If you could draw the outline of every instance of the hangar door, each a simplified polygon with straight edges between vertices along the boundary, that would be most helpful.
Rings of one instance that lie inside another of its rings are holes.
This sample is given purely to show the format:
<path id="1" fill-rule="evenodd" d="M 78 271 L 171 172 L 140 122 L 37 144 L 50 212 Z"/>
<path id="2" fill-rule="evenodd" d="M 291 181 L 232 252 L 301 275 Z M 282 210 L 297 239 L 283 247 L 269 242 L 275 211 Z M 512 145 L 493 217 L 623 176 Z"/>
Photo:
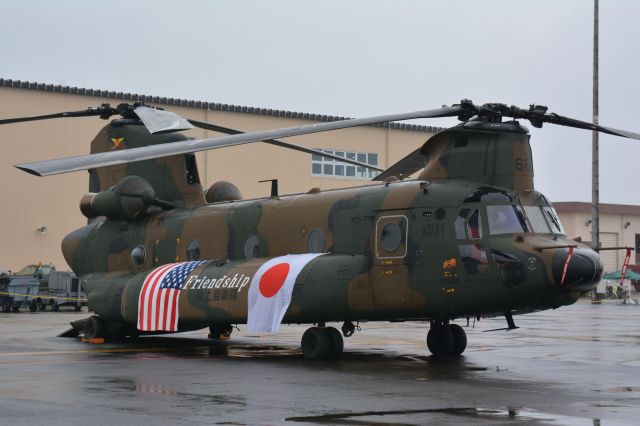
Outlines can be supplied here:
<path id="1" fill-rule="evenodd" d="M 619 270 L 618 257 L 619 250 L 604 250 L 599 252 L 604 268 L 604 273 L 613 272 Z M 618 247 L 618 233 L 611 233 L 601 232 L 600 235 L 601 247 Z"/>

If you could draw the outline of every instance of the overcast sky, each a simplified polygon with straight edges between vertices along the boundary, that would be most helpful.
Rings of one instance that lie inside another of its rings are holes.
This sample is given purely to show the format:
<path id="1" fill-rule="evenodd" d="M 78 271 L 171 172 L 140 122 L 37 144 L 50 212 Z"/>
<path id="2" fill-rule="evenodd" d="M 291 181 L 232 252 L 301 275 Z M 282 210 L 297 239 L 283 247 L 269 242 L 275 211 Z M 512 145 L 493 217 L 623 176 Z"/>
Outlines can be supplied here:
<path id="1" fill-rule="evenodd" d="M 525 107 L 531 103 L 547 105 L 552 112 L 591 121 L 593 0 L 370 1 L 165 1 L 3 0 L 0 15 L 0 77 L 65 85 L 234 104 L 357 117 L 433 108 L 468 98 L 476 103 L 501 102 Z M 640 96 L 638 44 L 640 40 L 640 2 L 629 0 L 600 0 L 600 124 L 640 132 Z M 537 188 L 554 201 L 591 201 L 591 132 L 547 126 L 531 130 Z M 601 139 L 601 203 L 640 204 L 637 182 L 640 142 L 603 135 Z M 432 120 L 425 124 L 445 126 L 455 121 Z"/>

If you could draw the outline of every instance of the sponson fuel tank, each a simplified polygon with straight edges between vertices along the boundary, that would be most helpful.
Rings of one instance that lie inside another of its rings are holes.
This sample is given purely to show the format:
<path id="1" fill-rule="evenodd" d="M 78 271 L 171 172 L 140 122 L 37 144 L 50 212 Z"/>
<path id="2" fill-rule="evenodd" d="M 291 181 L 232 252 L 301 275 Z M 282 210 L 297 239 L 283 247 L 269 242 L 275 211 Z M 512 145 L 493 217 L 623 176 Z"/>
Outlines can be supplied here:
<path id="1" fill-rule="evenodd" d="M 221 262 L 205 261 L 196 267 L 182 279 L 179 287 L 180 295 L 178 300 L 179 324 L 180 330 L 200 328 L 212 323 L 230 323 L 246 321 L 248 309 L 248 294 L 252 283 L 259 284 L 255 278 L 259 268 L 272 258 L 254 258 L 246 260 Z M 360 255 L 346 255 L 322 254 L 307 263 L 296 277 L 291 302 L 283 323 L 338 320 L 353 315 L 352 303 L 353 287 L 359 275 L 366 274 L 369 268 L 367 257 Z M 143 284 L 154 270 L 136 274 L 112 273 L 89 274 L 83 277 L 83 283 L 89 296 L 90 303 L 89 308 L 105 319 L 135 325 L 137 321 Z M 272 259 L 287 259 L 286 255 Z"/>

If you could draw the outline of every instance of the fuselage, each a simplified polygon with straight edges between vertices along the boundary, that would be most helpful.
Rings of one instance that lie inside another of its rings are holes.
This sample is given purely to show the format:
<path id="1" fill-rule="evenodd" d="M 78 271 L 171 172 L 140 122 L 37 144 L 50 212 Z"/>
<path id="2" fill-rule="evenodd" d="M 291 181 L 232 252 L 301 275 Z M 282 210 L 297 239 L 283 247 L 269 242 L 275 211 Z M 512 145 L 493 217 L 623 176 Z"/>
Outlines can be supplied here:
<path id="1" fill-rule="evenodd" d="M 211 260 L 193 271 L 183 286 L 180 301 L 180 324 L 184 329 L 218 322 L 246 323 L 248 281 L 267 259 L 290 254 L 325 253 L 311 261 L 297 278 L 290 306 L 283 322 L 309 323 L 329 321 L 433 319 L 446 320 L 461 317 L 524 313 L 569 304 L 597 284 L 603 271 L 598 255 L 588 247 L 567 238 L 558 219 L 545 197 L 534 191 L 523 193 L 461 180 L 428 181 L 409 180 L 352 188 L 268 198 L 209 204 L 192 208 L 151 212 L 134 221 L 99 220 L 69 235 L 63 243 L 64 256 L 85 285 L 91 308 L 107 320 L 135 323 L 140 291 L 145 275 L 162 264 L 195 260 Z M 570 246 L 575 253 L 567 263 Z"/>

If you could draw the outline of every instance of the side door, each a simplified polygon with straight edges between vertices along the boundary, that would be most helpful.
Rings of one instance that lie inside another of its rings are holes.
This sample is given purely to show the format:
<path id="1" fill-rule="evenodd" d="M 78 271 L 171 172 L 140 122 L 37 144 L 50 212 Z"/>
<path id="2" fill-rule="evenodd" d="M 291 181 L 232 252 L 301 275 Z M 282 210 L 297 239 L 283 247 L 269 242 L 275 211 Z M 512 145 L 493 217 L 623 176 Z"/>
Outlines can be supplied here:
<path id="1" fill-rule="evenodd" d="M 404 307 L 407 303 L 409 283 L 409 277 L 407 263 L 409 227 L 409 219 L 405 211 L 399 212 L 381 212 L 376 219 L 375 230 L 372 243 L 373 253 L 373 264 L 370 274 L 371 289 L 374 308 L 386 309 L 396 309 Z"/>

